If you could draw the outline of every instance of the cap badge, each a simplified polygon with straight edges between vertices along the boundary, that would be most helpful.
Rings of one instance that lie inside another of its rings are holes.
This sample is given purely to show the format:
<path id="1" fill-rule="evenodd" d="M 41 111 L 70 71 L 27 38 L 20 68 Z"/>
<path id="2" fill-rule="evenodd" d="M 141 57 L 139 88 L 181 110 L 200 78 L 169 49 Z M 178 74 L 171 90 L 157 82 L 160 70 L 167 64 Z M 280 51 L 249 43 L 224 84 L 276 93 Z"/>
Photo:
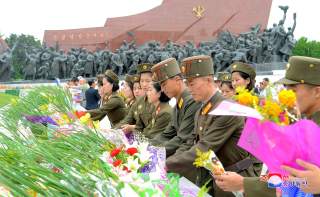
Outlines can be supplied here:
<path id="1" fill-rule="evenodd" d="M 184 73 L 185 73 L 186 69 L 185 70 L 185 66 L 182 66 L 181 68 L 181 72 Z"/>
<path id="2" fill-rule="evenodd" d="M 286 67 L 288 70 L 290 66 L 289 62 L 286 66 Z"/>

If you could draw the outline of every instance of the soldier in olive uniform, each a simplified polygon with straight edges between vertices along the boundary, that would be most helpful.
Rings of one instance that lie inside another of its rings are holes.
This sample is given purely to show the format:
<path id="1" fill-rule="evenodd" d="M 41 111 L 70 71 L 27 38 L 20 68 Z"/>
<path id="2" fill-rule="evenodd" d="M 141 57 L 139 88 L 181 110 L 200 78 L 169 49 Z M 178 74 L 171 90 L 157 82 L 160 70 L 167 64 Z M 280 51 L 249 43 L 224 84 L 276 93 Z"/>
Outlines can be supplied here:
<path id="1" fill-rule="evenodd" d="M 312 120 L 320 126 L 320 63 L 320 59 L 313 58 L 300 56 L 293 56 L 289 58 L 289 63 L 287 64 L 287 68 L 285 77 L 278 82 L 287 86 L 288 89 L 292 89 L 296 94 L 298 107 L 301 113 L 307 117 L 307 119 Z M 314 196 L 320 196 L 320 167 L 306 161 L 297 160 L 297 164 L 304 168 L 304 170 L 300 170 L 292 168 L 285 166 L 284 169 L 288 171 L 293 176 L 299 178 L 306 179 L 307 183 L 306 187 L 301 187 L 304 192 L 315 194 Z"/>
<path id="2" fill-rule="evenodd" d="M 222 81 L 226 80 L 224 79 L 226 75 L 231 74 L 228 72 L 218 72 L 217 75 L 217 80 L 216 78 L 215 83 L 220 89 Z"/>
<path id="3" fill-rule="evenodd" d="M 102 87 L 105 94 L 102 101 L 102 105 L 100 108 L 92 110 L 87 111 L 91 116 L 92 120 L 101 120 L 107 115 L 110 121 L 111 125 L 115 125 L 118 123 L 125 117 L 126 113 L 126 109 L 124 101 L 117 93 L 117 92 L 119 88 L 119 79 L 117 75 L 113 72 L 111 70 L 107 70 L 103 79 L 103 87 Z"/>
<path id="4" fill-rule="evenodd" d="M 155 109 L 154 105 L 149 102 L 148 101 L 147 96 L 142 96 L 137 102 L 137 108 L 138 120 L 135 127 L 134 131 L 137 132 L 143 133 L 147 133 L 150 128 L 146 127 L 151 123 L 152 119 L 152 116 L 155 111 Z M 152 74 L 151 69 L 153 65 L 151 64 L 140 64 L 138 65 L 137 66 L 137 71 L 139 75 L 140 73 L 140 85 L 144 92 L 146 93 L 151 88 L 153 83 L 152 80 Z"/>
<path id="5" fill-rule="evenodd" d="M 136 122 L 137 122 L 138 118 L 138 103 L 137 105 L 139 98 L 145 95 L 145 93 L 141 90 L 140 83 L 140 77 L 137 75 L 133 75 L 133 92 L 135 97 L 135 101 L 134 102 L 131 106 L 125 118 L 118 124 L 113 128 L 117 129 L 121 129 L 120 128 L 125 132 L 131 132 L 134 130 Z M 139 95 L 142 94 L 139 92 L 143 92 L 143 95 Z"/>
<path id="6" fill-rule="evenodd" d="M 236 93 L 234 87 L 233 89 L 232 83 L 231 74 L 227 72 L 225 73 L 224 73 L 219 76 L 221 81 L 221 84 L 219 88 L 220 88 L 221 93 L 224 97 L 228 99 L 232 99 L 234 97 L 235 93 Z"/>
<path id="7" fill-rule="evenodd" d="M 152 104 L 148 102 L 146 95 L 144 95 L 135 102 L 132 107 L 128 114 L 122 122 L 118 125 L 117 126 L 118 128 L 122 128 L 124 132 L 128 133 L 129 132 L 136 131 L 142 133 L 143 133 L 149 123 L 152 119 L 152 114 L 154 113 L 155 109 L 155 108 Z M 152 84 L 152 74 L 151 70 L 152 64 L 146 64 L 141 64 L 137 65 L 137 71 L 139 75 L 140 85 L 143 90 L 146 93 L 151 88 Z"/>
<path id="8" fill-rule="evenodd" d="M 250 91 L 254 90 L 256 94 L 257 93 L 255 89 L 255 82 L 256 72 L 254 68 L 250 65 L 245 63 L 239 62 L 235 62 L 229 66 L 231 66 L 232 82 L 232 84 L 234 88 L 235 89 L 239 87 L 243 87 L 249 90 Z"/>
<path id="9" fill-rule="evenodd" d="M 165 92 L 168 97 L 175 98 L 177 102 L 176 106 L 174 108 L 172 120 L 166 130 L 154 138 L 151 142 L 156 145 L 160 145 L 166 147 L 166 156 L 168 157 L 175 153 L 175 151 L 179 148 L 181 144 L 185 143 L 186 141 L 192 133 L 194 126 L 194 116 L 196 112 L 200 107 L 200 102 L 195 102 L 189 92 L 183 80 L 179 66 L 177 62 L 174 58 L 170 58 L 159 63 L 152 67 L 153 77 L 155 81 L 161 83 L 161 89 Z"/>
<path id="10" fill-rule="evenodd" d="M 290 57 L 286 72 L 285 77 L 277 82 L 286 85 L 288 89 L 292 89 L 296 93 L 298 106 L 301 113 L 306 115 L 307 118 L 312 120 L 320 126 L 320 77 L 319 79 L 320 71 L 320 59 L 299 56 Z M 217 184 L 226 191 L 234 191 L 243 190 L 246 197 L 273 197 L 277 195 L 275 189 L 268 188 L 267 183 L 258 177 L 242 177 L 241 175 L 234 173 L 230 173 L 228 174 L 217 177 Z M 303 167 L 307 170 L 297 170 L 287 166 L 283 168 L 294 176 L 300 178 L 307 179 L 307 186 L 301 189 L 308 193 L 317 194 L 313 196 L 320 196 L 320 167 L 304 161 L 298 161 L 297 164 Z"/>
<path id="11" fill-rule="evenodd" d="M 144 130 L 143 135 L 148 138 L 151 139 L 153 138 L 164 131 L 171 120 L 172 116 L 172 108 L 168 103 L 170 99 L 165 93 L 161 91 L 161 89 L 160 84 L 156 83 L 154 83 L 152 88 L 147 92 L 147 97 L 149 102 L 154 105 L 155 109 L 156 109 L 152 114 L 152 119 L 149 123 Z M 136 125 L 139 125 L 141 120 L 140 118 Z"/>
<path id="12" fill-rule="evenodd" d="M 133 92 L 134 76 L 132 75 L 127 75 L 129 74 L 125 75 L 125 80 L 124 78 L 125 83 L 124 85 L 123 92 L 126 98 L 126 104 L 127 112 L 129 112 L 133 104 L 136 100 L 136 99 Z"/>
<path id="13" fill-rule="evenodd" d="M 195 56 L 184 59 L 181 64 L 181 70 L 187 81 L 190 92 L 194 100 L 202 102 L 202 106 L 197 112 L 195 116 L 195 123 L 193 135 L 188 142 L 194 145 L 190 148 L 182 146 L 176 151 L 176 153 L 167 159 L 166 164 L 169 171 L 177 173 L 196 183 L 197 185 L 202 186 L 208 181 L 212 179 L 209 171 L 203 168 L 196 168 L 193 164 L 196 157 L 196 149 L 203 151 L 211 150 L 215 152 L 227 171 L 234 171 L 246 176 L 258 176 L 260 172 L 260 168 L 257 172 L 253 165 L 251 155 L 246 151 L 237 146 L 237 144 L 244 126 L 244 118 L 235 116 L 224 116 L 208 115 L 208 113 L 217 107 L 221 102 L 225 100 L 219 92 L 214 82 L 213 75 L 213 64 L 211 56 Z M 229 196 L 233 196 L 233 194 L 229 192 L 225 192 L 215 186 L 213 191 L 210 192 L 218 197 Z"/>

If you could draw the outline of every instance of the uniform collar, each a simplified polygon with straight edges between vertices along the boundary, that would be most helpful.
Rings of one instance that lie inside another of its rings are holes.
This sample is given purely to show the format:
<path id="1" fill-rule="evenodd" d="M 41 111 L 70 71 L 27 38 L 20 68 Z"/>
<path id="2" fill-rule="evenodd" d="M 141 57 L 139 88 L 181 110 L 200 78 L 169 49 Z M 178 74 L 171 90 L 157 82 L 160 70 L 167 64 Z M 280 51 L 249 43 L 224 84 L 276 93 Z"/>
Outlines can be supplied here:
<path id="1" fill-rule="evenodd" d="M 182 108 L 186 97 L 188 96 L 188 91 L 186 88 L 182 93 L 180 98 L 179 98 L 177 102 L 177 106 L 180 110 Z"/>
<path id="2" fill-rule="evenodd" d="M 201 115 L 207 115 L 211 110 L 213 108 L 220 102 L 221 98 L 221 94 L 217 91 L 210 99 L 208 102 L 204 103 L 204 105 L 202 107 L 201 111 Z"/>
<path id="3" fill-rule="evenodd" d="M 131 106 L 134 102 L 135 100 L 135 98 L 133 98 L 127 101 L 127 105 Z"/>

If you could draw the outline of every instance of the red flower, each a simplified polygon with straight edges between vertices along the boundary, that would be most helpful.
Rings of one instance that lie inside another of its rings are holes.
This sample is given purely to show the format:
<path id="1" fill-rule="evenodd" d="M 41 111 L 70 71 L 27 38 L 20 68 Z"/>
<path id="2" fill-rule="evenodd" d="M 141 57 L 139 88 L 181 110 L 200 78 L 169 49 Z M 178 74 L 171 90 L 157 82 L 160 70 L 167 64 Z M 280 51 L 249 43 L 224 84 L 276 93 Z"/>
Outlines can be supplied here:
<path id="1" fill-rule="evenodd" d="M 124 165 L 123 170 L 128 172 L 129 173 L 132 171 L 130 170 L 125 166 Z"/>
<path id="2" fill-rule="evenodd" d="M 115 167 L 119 166 L 122 162 L 122 160 L 117 160 L 113 162 L 113 166 Z"/>
<path id="3" fill-rule="evenodd" d="M 117 148 L 115 149 L 110 152 L 110 156 L 113 157 L 114 157 L 120 153 L 121 151 L 121 149 L 119 148 Z"/>
<path id="4" fill-rule="evenodd" d="M 54 168 L 53 166 L 52 171 L 56 173 L 61 173 L 61 170 L 59 168 L 55 167 Z"/>
<path id="5" fill-rule="evenodd" d="M 79 119 L 87 113 L 83 111 L 75 111 L 75 114 L 78 118 Z"/>
<path id="6" fill-rule="evenodd" d="M 139 151 L 135 148 L 133 146 L 132 148 L 128 148 L 126 152 L 130 155 L 132 156 L 133 155 Z"/>

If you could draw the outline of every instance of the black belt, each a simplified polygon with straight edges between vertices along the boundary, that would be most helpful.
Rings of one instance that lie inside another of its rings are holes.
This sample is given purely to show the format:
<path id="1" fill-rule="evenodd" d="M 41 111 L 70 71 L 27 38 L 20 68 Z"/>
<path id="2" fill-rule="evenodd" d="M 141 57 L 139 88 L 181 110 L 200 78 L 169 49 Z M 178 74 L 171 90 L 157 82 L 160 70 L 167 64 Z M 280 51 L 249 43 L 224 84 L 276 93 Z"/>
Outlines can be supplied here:
<path id="1" fill-rule="evenodd" d="M 253 160 L 250 158 L 248 157 L 244 159 L 239 161 L 236 163 L 226 167 L 225 168 L 226 171 L 239 172 L 247 169 L 253 164 Z"/>

